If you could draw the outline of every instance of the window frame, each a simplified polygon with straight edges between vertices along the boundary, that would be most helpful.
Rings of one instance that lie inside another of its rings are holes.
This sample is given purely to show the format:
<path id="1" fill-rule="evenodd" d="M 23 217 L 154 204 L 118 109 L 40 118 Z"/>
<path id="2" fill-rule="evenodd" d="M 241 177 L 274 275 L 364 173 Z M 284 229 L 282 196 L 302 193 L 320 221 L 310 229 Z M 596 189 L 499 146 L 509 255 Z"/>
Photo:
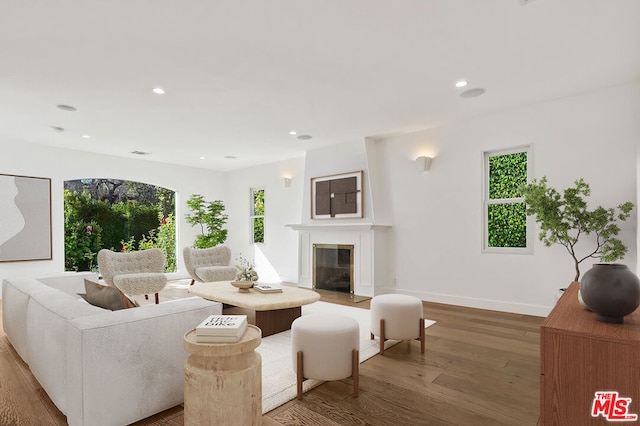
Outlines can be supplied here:
<path id="1" fill-rule="evenodd" d="M 482 253 L 497 254 L 533 254 L 533 221 L 531 217 L 527 215 L 525 227 L 526 231 L 526 247 L 489 247 L 489 234 L 488 211 L 490 205 L 524 203 L 524 197 L 493 199 L 489 199 L 489 160 L 491 157 L 514 154 L 525 152 L 527 155 L 527 171 L 526 182 L 531 182 L 531 171 L 533 168 L 533 161 L 532 157 L 533 149 L 533 145 L 522 145 L 516 147 L 484 151 L 482 154 L 483 167 L 482 194 Z"/>
<path id="2" fill-rule="evenodd" d="M 255 191 L 263 191 L 263 196 L 266 195 L 265 187 L 261 186 L 262 187 L 253 187 L 249 189 L 249 196 L 250 200 L 249 205 L 250 209 L 249 211 L 250 233 L 250 244 L 265 244 L 265 214 L 259 215 L 255 214 Z M 255 225 L 254 223 L 256 218 L 262 218 L 263 222 L 263 241 L 255 242 Z"/>

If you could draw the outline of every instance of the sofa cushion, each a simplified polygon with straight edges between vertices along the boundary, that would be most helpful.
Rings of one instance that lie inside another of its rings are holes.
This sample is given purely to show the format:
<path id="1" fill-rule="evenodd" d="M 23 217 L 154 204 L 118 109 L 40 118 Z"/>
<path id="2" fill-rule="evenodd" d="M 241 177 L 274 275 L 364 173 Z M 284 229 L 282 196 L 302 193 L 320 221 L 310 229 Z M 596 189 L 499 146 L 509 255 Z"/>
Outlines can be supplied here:
<path id="1" fill-rule="evenodd" d="M 84 297 L 87 302 L 95 306 L 114 311 L 117 310 L 131 308 L 135 307 L 135 304 L 120 291 L 116 287 L 105 286 L 87 279 L 85 279 L 84 284 L 86 293 Z"/>
<path id="2" fill-rule="evenodd" d="M 43 284 L 39 281 L 34 279 L 3 279 L 2 296 L 2 324 L 6 335 L 16 351 L 27 364 L 29 363 L 28 357 L 26 336 L 27 332 L 26 324 L 27 312 L 27 306 L 32 293 L 43 288 Z"/>
<path id="3" fill-rule="evenodd" d="M 86 316 L 94 316 L 101 313 L 112 315 L 112 312 L 89 304 L 77 296 L 73 296 L 62 291 L 41 284 L 41 289 L 32 292 L 27 307 L 26 329 L 27 355 L 31 372 L 53 402 L 65 414 L 68 406 L 67 375 L 69 369 L 78 368 L 73 365 L 69 366 L 67 360 L 70 352 L 81 349 L 77 347 L 69 347 L 66 341 L 67 337 L 69 320 Z"/>
<path id="4" fill-rule="evenodd" d="M 50 287 L 61 290 L 78 298 L 78 294 L 84 292 L 84 280 L 88 279 L 95 282 L 100 282 L 97 273 L 87 272 L 67 272 L 38 277 L 38 280 Z"/>

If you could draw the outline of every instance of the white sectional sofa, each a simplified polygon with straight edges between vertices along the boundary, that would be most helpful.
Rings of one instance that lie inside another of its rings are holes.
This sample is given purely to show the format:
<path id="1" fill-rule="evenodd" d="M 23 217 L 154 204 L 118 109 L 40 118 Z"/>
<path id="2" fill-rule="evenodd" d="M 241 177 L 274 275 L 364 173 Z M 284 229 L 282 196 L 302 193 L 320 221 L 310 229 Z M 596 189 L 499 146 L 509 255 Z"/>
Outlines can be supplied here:
<path id="1" fill-rule="evenodd" d="M 87 303 L 78 293 L 84 293 L 84 278 L 97 281 L 95 274 L 81 274 L 35 279 L 4 279 L 2 287 L 2 309 L 4 330 L 9 340 L 58 409 L 66 415 L 69 425 L 103 426 L 126 425 L 183 403 L 183 364 L 188 354 L 183 347 L 183 335 L 209 315 L 222 313 L 222 304 L 197 298 L 191 298 L 114 311 L 105 310 Z"/>

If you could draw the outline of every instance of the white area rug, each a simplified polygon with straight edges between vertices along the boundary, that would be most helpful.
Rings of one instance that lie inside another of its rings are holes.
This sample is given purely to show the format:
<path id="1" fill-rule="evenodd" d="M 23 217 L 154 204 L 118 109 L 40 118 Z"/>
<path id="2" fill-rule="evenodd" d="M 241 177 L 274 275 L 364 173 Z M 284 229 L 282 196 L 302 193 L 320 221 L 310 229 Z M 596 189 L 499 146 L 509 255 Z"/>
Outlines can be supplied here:
<path id="1" fill-rule="evenodd" d="M 262 412 L 266 413 L 295 398 L 296 394 L 296 377 L 291 358 L 291 331 L 289 330 L 262 339 L 261 345 L 255 350 L 262 356 Z M 370 340 L 370 310 L 328 303 L 319 301 L 302 307 L 302 315 L 314 313 L 333 313 L 348 316 L 357 320 L 360 326 L 360 362 L 367 360 L 379 352 L 379 339 Z M 303 382 L 303 390 L 306 391 L 321 384 L 321 381 L 310 379 Z M 398 343 L 398 341 L 388 340 L 385 344 L 385 349 Z M 425 320 L 425 328 L 433 325 L 436 321 Z"/>

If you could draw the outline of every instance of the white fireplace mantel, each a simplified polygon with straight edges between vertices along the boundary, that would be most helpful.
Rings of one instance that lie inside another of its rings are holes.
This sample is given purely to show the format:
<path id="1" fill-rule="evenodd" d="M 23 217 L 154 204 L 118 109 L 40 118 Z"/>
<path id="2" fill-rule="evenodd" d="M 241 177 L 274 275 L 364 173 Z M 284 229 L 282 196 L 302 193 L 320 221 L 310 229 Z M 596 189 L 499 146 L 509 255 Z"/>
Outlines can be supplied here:
<path id="1" fill-rule="evenodd" d="M 385 225 L 369 223 L 359 223 L 355 224 L 287 224 L 285 226 L 297 231 L 355 231 L 384 230 L 390 228 L 392 225 Z"/>
<path id="2" fill-rule="evenodd" d="M 313 288 L 313 244 L 349 244 L 354 246 L 354 294 L 372 297 L 383 292 L 383 288 L 389 286 L 392 279 L 389 264 L 390 259 L 387 232 L 392 226 L 369 223 L 311 223 L 309 224 L 290 224 L 285 226 L 299 232 L 298 265 L 298 285 L 302 287 Z"/>

